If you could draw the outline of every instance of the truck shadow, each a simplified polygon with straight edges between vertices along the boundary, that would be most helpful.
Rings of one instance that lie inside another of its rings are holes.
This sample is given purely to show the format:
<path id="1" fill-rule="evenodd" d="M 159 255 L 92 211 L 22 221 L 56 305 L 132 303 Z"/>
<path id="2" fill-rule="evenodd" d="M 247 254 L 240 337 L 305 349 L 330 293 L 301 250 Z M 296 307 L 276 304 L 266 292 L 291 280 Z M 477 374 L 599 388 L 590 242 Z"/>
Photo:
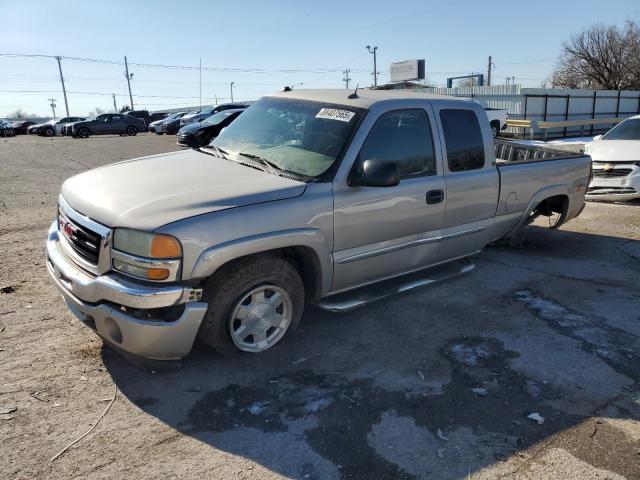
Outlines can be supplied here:
<path id="1" fill-rule="evenodd" d="M 461 479 L 486 467 L 500 468 L 503 461 L 561 432 L 575 439 L 562 445 L 574 456 L 596 467 L 630 477 L 637 477 L 637 444 L 605 420 L 609 418 L 639 419 L 640 342 L 637 330 L 633 332 L 587 305 L 578 309 L 573 305 L 594 295 L 621 294 L 617 286 L 580 281 L 571 304 L 556 300 L 552 292 L 572 280 L 547 278 L 546 284 L 531 281 L 531 272 L 512 274 L 514 259 L 540 266 L 540 257 L 584 260 L 626 239 L 563 231 L 550 232 L 533 227 L 526 235 L 527 248 L 499 246 L 480 256 L 477 272 L 441 286 L 404 295 L 345 314 L 332 314 L 310 307 L 299 330 L 283 343 L 262 354 L 223 358 L 200 343 L 177 370 L 153 371 L 137 368 L 109 348 L 103 348 L 103 361 L 124 396 L 144 411 L 176 430 L 220 450 L 252 460 L 267 469 L 291 478 L 342 478 L 365 479 L 432 478 Z M 483 282 L 505 275 L 514 282 L 497 293 L 485 297 L 469 292 Z M 617 248 L 606 260 L 618 266 L 632 260 Z M 632 305 L 640 302 L 640 290 L 630 290 Z M 533 412 L 544 418 L 543 424 L 528 417 Z M 160 437 L 149 442 L 165 443 Z M 445 294 L 457 300 L 444 301 Z"/>

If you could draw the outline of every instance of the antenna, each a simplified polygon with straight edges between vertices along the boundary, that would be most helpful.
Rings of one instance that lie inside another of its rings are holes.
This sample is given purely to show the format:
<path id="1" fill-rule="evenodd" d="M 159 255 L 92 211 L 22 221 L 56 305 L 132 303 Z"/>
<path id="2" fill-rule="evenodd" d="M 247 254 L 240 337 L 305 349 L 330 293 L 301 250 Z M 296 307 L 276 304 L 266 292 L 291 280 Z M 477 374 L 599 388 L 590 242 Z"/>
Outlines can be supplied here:
<path id="1" fill-rule="evenodd" d="M 360 97 L 357 94 L 357 93 L 359 86 L 359 85 L 358 83 L 354 92 L 347 97 L 350 99 L 355 99 Z"/>

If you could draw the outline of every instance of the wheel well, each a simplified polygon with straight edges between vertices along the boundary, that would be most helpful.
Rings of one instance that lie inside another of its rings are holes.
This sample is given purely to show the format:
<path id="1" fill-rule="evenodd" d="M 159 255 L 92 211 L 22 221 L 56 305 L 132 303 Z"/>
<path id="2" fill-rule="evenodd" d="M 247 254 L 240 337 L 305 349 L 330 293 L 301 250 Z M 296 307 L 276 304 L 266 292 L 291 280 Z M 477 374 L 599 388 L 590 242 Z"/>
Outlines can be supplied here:
<path id="1" fill-rule="evenodd" d="M 217 268 L 213 275 L 224 274 L 224 271 L 229 268 L 234 268 L 233 266 L 237 261 L 264 254 L 274 254 L 280 256 L 292 264 L 298 272 L 304 284 L 307 300 L 311 301 L 319 298 L 322 284 L 322 273 L 320 261 L 313 249 L 309 247 L 301 246 L 290 246 L 276 249 L 257 252 L 231 260 Z"/>
<path id="2" fill-rule="evenodd" d="M 308 300 L 314 300 L 318 298 L 320 294 L 320 288 L 322 284 L 321 268 L 319 259 L 313 249 L 303 246 L 294 246 L 280 249 L 281 255 L 293 264 L 298 271 L 303 281 Z"/>
<path id="3" fill-rule="evenodd" d="M 569 199 L 567 195 L 554 195 L 543 200 L 531 211 L 531 217 L 534 218 L 541 215 L 544 216 L 551 217 L 555 214 L 559 214 L 560 216 L 554 225 L 550 225 L 550 228 L 556 228 L 563 224 L 568 211 Z"/>

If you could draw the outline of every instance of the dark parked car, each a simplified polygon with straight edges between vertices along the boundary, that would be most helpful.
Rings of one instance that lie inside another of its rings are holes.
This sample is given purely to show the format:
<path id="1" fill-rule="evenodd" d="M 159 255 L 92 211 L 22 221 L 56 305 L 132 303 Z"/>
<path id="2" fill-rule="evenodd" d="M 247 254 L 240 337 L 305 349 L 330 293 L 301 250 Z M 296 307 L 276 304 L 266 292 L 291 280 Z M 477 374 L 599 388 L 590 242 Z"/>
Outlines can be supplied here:
<path id="1" fill-rule="evenodd" d="M 12 123 L 11 126 L 14 130 L 16 134 L 25 134 L 29 133 L 27 131 L 29 127 L 36 124 L 36 123 L 32 121 L 19 120 Z"/>
<path id="2" fill-rule="evenodd" d="M 221 111 L 229 109 L 234 109 L 247 108 L 247 105 L 239 104 L 223 104 L 204 108 L 197 112 L 190 113 L 182 117 L 180 121 L 180 126 L 182 127 L 188 124 L 193 123 L 200 122 L 205 119 Z"/>
<path id="3" fill-rule="evenodd" d="M 0 136 L 3 137 L 10 137 L 15 135 L 15 130 L 14 130 L 9 122 L 2 119 L 0 119 Z"/>
<path id="4" fill-rule="evenodd" d="M 182 116 L 183 117 L 193 112 L 185 112 L 170 120 L 168 119 L 161 124 L 163 132 L 167 134 L 176 134 L 181 126 L 180 124 Z"/>
<path id="5" fill-rule="evenodd" d="M 143 132 L 147 130 L 146 124 L 143 119 L 138 118 L 124 114 L 102 114 L 92 119 L 71 124 L 67 129 L 67 134 L 71 128 L 70 134 L 75 138 L 86 138 L 91 135 L 112 134 L 135 136 L 139 132 Z"/>
<path id="6" fill-rule="evenodd" d="M 245 109 L 228 109 L 213 115 L 201 122 L 188 124 L 180 129 L 177 135 L 177 144 L 193 148 L 198 148 L 208 144 L 219 134 L 221 130 L 233 122 Z"/>
<path id="7" fill-rule="evenodd" d="M 146 110 L 139 110 L 137 111 L 131 111 L 125 112 L 125 114 L 131 116 L 144 120 L 146 125 L 149 126 L 152 122 L 166 118 L 170 114 L 162 112 L 157 112 L 151 113 Z"/>
<path id="8" fill-rule="evenodd" d="M 151 122 L 148 126 L 150 132 L 157 133 L 155 134 L 161 135 L 165 132 L 164 127 L 166 123 L 176 120 L 180 121 L 178 120 L 183 116 L 187 114 L 187 112 L 176 112 L 169 115 L 162 119 Z"/>

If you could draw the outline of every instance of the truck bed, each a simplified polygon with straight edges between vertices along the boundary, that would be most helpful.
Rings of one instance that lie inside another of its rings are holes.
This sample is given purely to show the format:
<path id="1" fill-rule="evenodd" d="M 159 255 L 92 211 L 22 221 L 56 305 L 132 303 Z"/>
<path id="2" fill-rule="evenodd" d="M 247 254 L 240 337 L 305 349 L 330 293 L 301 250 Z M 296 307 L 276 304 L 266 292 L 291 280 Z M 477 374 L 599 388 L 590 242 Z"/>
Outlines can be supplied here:
<path id="1" fill-rule="evenodd" d="M 551 160 L 561 160 L 578 157 L 583 157 L 581 155 L 571 152 L 549 148 L 547 147 L 519 144 L 513 141 L 495 140 L 494 142 L 496 161 L 498 165 L 504 164 L 533 162 Z"/>
<path id="2" fill-rule="evenodd" d="M 568 220 L 577 214 L 584 201 L 584 192 L 588 184 L 591 166 L 591 160 L 589 156 L 541 147 L 518 144 L 514 142 L 496 141 L 495 144 L 497 168 L 500 176 L 500 192 L 496 215 L 508 215 L 534 208 L 540 200 L 555 196 L 568 196 L 568 208 L 564 220 Z"/>

